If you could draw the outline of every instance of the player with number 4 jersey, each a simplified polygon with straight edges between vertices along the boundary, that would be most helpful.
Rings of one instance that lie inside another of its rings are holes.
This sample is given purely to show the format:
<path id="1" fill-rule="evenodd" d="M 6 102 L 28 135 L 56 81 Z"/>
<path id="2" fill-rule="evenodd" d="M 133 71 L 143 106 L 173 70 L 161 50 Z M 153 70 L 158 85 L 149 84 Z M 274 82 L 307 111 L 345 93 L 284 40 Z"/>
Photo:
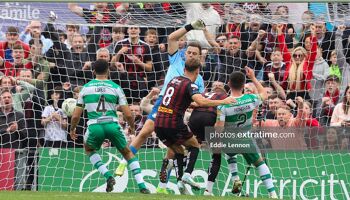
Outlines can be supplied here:
<path id="1" fill-rule="evenodd" d="M 107 61 L 99 59 L 94 64 L 94 73 L 96 74 L 96 78 L 84 85 L 79 95 L 77 105 L 72 116 L 71 122 L 70 135 L 73 140 L 77 139 L 76 128 L 84 109 L 86 109 L 88 114 L 88 127 L 84 137 L 84 145 L 86 154 L 88 155 L 92 164 L 106 179 L 107 183 L 106 191 L 111 192 L 116 182 L 97 152 L 100 148 L 105 139 L 110 140 L 112 144 L 116 147 L 127 161 L 133 173 L 141 192 L 146 194 L 150 193 L 145 185 L 138 160 L 130 150 L 127 145 L 126 139 L 122 129 L 118 122 L 116 107 L 119 106 L 123 113 L 130 127 L 131 135 L 135 130 L 134 121 L 125 96 L 123 91 L 119 85 L 108 79 L 109 69 L 109 65 Z"/>

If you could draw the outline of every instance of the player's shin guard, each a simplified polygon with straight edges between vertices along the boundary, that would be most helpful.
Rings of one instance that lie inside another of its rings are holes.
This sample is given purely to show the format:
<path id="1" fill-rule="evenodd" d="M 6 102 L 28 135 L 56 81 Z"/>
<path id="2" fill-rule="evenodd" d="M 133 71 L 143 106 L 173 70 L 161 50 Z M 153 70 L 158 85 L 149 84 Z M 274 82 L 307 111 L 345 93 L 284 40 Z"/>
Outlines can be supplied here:
<path id="1" fill-rule="evenodd" d="M 259 173 L 261 179 L 263 183 L 267 189 L 271 197 L 272 196 L 276 196 L 275 188 L 273 182 L 272 177 L 270 171 L 268 167 L 265 163 L 264 160 L 257 165 L 257 169 Z"/>
<path id="2" fill-rule="evenodd" d="M 95 168 L 107 179 L 110 177 L 112 177 L 112 175 L 108 170 L 107 168 L 102 161 L 100 155 L 98 153 L 94 152 L 89 155 L 90 161 Z"/>
<path id="3" fill-rule="evenodd" d="M 191 147 L 187 150 L 189 150 L 188 161 L 186 167 L 185 173 L 187 173 L 191 174 L 193 171 L 195 164 L 196 161 L 199 153 L 199 148 L 195 147 Z"/>
<path id="4" fill-rule="evenodd" d="M 143 178 L 143 174 L 142 176 L 140 165 L 137 158 L 135 157 L 134 157 L 129 160 L 128 161 L 128 165 L 133 174 L 140 189 L 142 189 L 146 188 Z"/>
<path id="5" fill-rule="evenodd" d="M 178 182 L 179 180 L 180 182 L 183 175 L 184 158 L 184 154 L 180 154 L 176 153 L 175 155 L 175 159 L 174 162 L 177 178 Z"/>
<path id="6" fill-rule="evenodd" d="M 215 182 L 215 180 L 219 172 L 221 164 L 221 154 L 213 154 L 212 156 L 212 160 L 210 165 L 208 169 L 208 180 L 206 190 L 207 192 L 212 193 L 213 185 Z"/>

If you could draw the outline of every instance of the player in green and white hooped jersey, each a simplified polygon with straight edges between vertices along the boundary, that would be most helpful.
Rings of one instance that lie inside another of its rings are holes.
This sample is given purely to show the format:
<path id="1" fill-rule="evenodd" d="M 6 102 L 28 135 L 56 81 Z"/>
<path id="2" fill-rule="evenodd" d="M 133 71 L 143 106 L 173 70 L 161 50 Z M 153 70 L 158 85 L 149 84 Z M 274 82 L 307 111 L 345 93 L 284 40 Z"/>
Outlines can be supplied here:
<path id="1" fill-rule="evenodd" d="M 112 143 L 120 152 L 127 161 L 130 168 L 135 177 L 141 193 L 150 193 L 145 185 L 138 160 L 130 150 L 122 129 L 118 123 L 116 108 L 118 104 L 130 126 L 131 135 L 135 132 L 134 120 L 129 109 L 126 98 L 123 91 L 119 85 L 108 79 L 109 70 L 108 69 L 109 65 L 107 61 L 99 59 L 94 64 L 94 71 L 96 78 L 84 85 L 79 95 L 76 107 L 72 116 L 71 122 L 70 135 L 73 140 L 77 139 L 76 128 L 83 110 L 86 109 L 88 116 L 88 128 L 84 136 L 84 143 L 85 151 L 94 167 L 106 178 L 107 182 L 106 192 L 111 192 L 116 182 L 112 175 L 102 161 L 100 156 L 97 152 L 105 139 L 109 139 Z"/>
<path id="2" fill-rule="evenodd" d="M 237 127 L 251 128 L 253 123 L 253 111 L 267 98 L 267 94 L 264 88 L 261 84 L 256 78 L 253 70 L 248 67 L 245 67 L 247 77 L 250 78 L 258 90 L 259 95 L 251 94 L 243 94 L 244 86 L 245 82 L 246 82 L 244 73 L 238 72 L 233 72 L 230 76 L 229 84 L 231 92 L 231 96 L 235 98 L 237 102 L 233 104 L 224 105 L 218 107 L 218 112 L 217 121 L 214 127 L 221 129 L 227 124 Z M 268 167 L 258 152 L 254 153 L 242 153 L 243 157 L 244 157 L 248 164 L 253 164 L 257 169 L 259 173 L 261 179 L 263 183 L 266 187 L 268 191 L 271 198 L 277 198 L 277 196 L 270 171 Z M 231 157 L 235 156 L 234 154 L 230 154 Z"/>

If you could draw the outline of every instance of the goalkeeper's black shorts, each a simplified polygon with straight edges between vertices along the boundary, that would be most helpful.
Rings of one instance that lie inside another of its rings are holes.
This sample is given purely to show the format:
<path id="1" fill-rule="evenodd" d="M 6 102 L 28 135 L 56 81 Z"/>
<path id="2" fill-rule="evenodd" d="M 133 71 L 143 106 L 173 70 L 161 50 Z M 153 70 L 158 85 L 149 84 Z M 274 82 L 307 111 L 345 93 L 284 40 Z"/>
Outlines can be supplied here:
<path id="1" fill-rule="evenodd" d="M 196 111 L 194 110 L 191 115 L 189 120 L 188 125 L 192 133 L 196 136 L 199 143 L 200 143 L 203 141 L 205 141 L 205 127 L 212 126 L 214 126 L 216 122 L 216 118 L 217 116 L 216 114 L 212 112 L 208 112 Z"/>

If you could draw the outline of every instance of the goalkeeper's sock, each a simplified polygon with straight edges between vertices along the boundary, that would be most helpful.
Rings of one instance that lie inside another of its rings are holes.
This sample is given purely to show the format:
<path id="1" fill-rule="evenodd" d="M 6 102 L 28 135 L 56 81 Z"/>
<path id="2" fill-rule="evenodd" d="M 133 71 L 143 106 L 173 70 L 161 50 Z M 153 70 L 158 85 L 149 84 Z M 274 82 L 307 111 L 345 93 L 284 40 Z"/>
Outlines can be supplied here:
<path id="1" fill-rule="evenodd" d="M 267 189 L 270 195 L 275 194 L 275 186 L 274 188 L 272 177 L 270 171 L 268 167 L 265 163 L 266 162 L 262 161 L 256 167 L 259 173 L 260 177 L 260 178 Z"/>
<path id="2" fill-rule="evenodd" d="M 237 163 L 237 158 L 234 156 L 229 156 L 228 160 L 227 158 L 228 166 L 229 170 L 231 174 L 231 179 L 232 181 L 237 180 L 239 180 L 238 172 Z"/>
<path id="3" fill-rule="evenodd" d="M 188 161 L 186 167 L 185 173 L 187 173 L 191 174 L 193 171 L 195 164 L 196 161 L 199 153 L 199 148 L 195 147 L 190 147 L 189 150 Z"/>
<path id="4" fill-rule="evenodd" d="M 128 164 L 129 168 L 132 172 L 140 189 L 142 189 L 146 188 L 143 178 L 143 176 L 141 170 L 140 165 L 137 158 L 135 157 L 134 157 L 129 160 L 128 159 Z"/>
<path id="5" fill-rule="evenodd" d="M 89 157 L 90 159 L 90 161 L 99 172 L 107 179 L 110 177 L 112 177 L 112 175 L 102 161 L 100 155 L 98 153 L 94 152 L 95 153 L 91 153 Z"/>

